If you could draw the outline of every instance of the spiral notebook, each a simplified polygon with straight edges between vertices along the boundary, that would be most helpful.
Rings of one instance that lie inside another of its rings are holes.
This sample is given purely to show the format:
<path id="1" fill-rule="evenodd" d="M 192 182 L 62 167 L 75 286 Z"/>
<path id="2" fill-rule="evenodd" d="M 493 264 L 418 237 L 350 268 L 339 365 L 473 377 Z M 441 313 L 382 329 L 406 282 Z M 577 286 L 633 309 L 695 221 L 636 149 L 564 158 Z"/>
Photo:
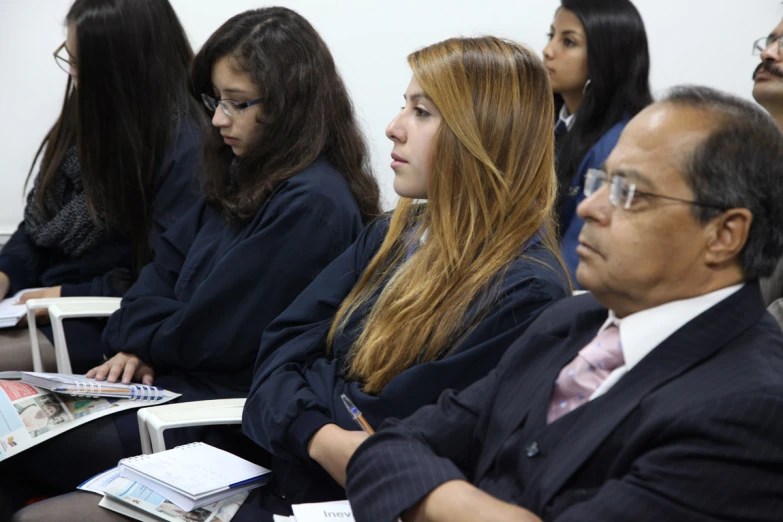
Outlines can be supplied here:
<path id="1" fill-rule="evenodd" d="M 31 372 L 20 372 L 21 380 L 25 383 L 59 393 L 77 396 L 122 398 L 143 401 L 158 401 L 167 400 L 178 397 L 180 395 L 158 387 L 135 383 L 127 384 L 98 381 L 77 375 Z"/>
<path id="2" fill-rule="evenodd" d="M 186 511 L 191 511 L 198 508 L 255 488 L 266 483 L 271 472 L 267 469 L 227 452 L 201 442 L 197 442 L 158 453 L 124 459 L 119 462 L 121 476 L 145 486 Z"/>

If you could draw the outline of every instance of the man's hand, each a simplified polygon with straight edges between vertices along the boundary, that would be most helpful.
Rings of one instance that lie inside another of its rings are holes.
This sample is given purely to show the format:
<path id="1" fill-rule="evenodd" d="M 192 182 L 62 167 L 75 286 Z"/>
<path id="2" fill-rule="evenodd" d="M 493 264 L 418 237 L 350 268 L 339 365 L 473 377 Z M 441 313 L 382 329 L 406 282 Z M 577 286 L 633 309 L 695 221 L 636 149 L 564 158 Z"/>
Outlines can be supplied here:
<path id="1" fill-rule="evenodd" d="M 140 382 L 146 385 L 152 385 L 154 378 L 154 368 L 134 355 L 120 352 L 103 364 L 92 369 L 85 376 L 89 378 L 94 378 L 99 381 L 105 380 L 110 383 L 116 383 L 120 377 L 123 384 L 128 384 L 131 382 Z"/>
<path id="2" fill-rule="evenodd" d="M 475 521 L 496 522 L 542 522 L 540 518 L 524 508 L 498 500 L 465 481 L 455 480 L 444 483 L 432 491 L 418 503 L 402 514 L 402 522 L 471 522 Z"/>
<path id="3" fill-rule="evenodd" d="M 345 487 L 347 465 L 351 457 L 361 443 L 370 436 L 363 431 L 350 431 L 342 429 L 335 424 L 327 424 L 317 431 L 308 444 L 308 455 L 325 469 L 341 486 Z"/>
<path id="4" fill-rule="evenodd" d="M 61 286 L 47 288 L 26 292 L 20 296 L 18 304 L 25 304 L 29 299 L 48 298 L 57 298 L 61 297 Z M 49 319 L 48 310 L 46 308 L 35 310 L 36 324 L 49 324 Z M 25 315 L 19 322 L 19 326 L 23 327 L 27 325 L 27 319 Z"/>

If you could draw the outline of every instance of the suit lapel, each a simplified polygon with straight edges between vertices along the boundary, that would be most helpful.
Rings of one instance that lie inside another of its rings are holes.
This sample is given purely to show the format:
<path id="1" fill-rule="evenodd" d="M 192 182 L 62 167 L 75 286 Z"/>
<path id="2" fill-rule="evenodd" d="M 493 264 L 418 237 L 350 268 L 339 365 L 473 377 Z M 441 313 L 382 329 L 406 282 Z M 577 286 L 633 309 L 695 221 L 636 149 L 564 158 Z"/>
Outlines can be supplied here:
<path id="1" fill-rule="evenodd" d="M 503 373 L 498 379 L 504 384 L 497 394 L 498 399 L 489 415 L 489 433 L 480 459 L 477 465 L 475 478 L 483 477 L 490 469 L 496 456 L 510 436 L 524 423 L 534 423 L 541 426 L 545 425 L 549 400 L 555 380 L 561 368 L 574 358 L 577 352 L 592 339 L 607 317 L 608 312 L 596 302 L 590 294 L 571 299 L 575 304 L 562 314 L 561 324 L 567 324 L 568 328 L 553 328 L 562 332 L 558 335 L 530 332 L 508 349 L 513 358 L 501 369 Z"/>
<path id="2" fill-rule="evenodd" d="M 765 311 L 758 282 L 747 284 L 733 295 L 701 314 L 678 330 L 657 347 L 624 376 L 604 395 L 582 407 L 587 409 L 582 416 L 561 439 L 558 445 L 548 457 L 548 464 L 542 472 L 538 482 L 541 488 L 540 500 L 542 508 L 557 494 L 566 482 L 593 453 L 633 409 L 650 393 L 713 355 L 738 335 L 757 321 Z M 551 425 L 556 429 L 557 422 Z"/>

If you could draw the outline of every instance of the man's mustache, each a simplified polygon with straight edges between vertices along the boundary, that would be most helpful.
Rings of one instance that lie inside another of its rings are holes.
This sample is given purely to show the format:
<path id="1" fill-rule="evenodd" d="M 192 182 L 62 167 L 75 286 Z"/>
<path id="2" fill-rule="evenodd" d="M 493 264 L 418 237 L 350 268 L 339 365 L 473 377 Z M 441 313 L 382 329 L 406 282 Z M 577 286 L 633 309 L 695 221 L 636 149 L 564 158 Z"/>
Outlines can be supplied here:
<path id="1" fill-rule="evenodd" d="M 781 79 L 783 79 L 783 71 L 779 70 L 775 67 L 773 62 L 769 61 L 762 61 L 753 72 L 752 79 L 755 81 L 757 74 L 762 70 L 771 74 L 772 74 Z"/>

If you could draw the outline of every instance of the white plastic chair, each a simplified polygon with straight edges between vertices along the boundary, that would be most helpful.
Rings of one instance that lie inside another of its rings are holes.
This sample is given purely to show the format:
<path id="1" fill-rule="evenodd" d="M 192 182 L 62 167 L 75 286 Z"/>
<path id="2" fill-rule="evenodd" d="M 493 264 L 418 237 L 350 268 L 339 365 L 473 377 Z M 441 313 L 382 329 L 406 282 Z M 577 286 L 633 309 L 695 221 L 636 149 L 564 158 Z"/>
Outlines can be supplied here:
<path id="1" fill-rule="evenodd" d="M 170 404 L 140 409 L 137 414 L 143 454 L 155 453 L 166 449 L 163 432 L 167 429 L 209 425 L 240 424 L 241 422 L 245 399 L 222 399 L 218 400 L 199 401 L 177 404 Z M 583 290 L 575 290 L 572 295 L 579 295 L 587 292 Z"/>
<path id="2" fill-rule="evenodd" d="M 149 407 L 138 410 L 137 414 L 142 450 L 144 454 L 154 453 L 165 450 L 164 432 L 168 429 L 198 426 L 240 424 L 245 403 L 245 398 L 240 399 L 222 399 L 171 404 Z"/>
<path id="3" fill-rule="evenodd" d="M 29 329 L 34 371 L 39 372 L 44 371 L 38 341 L 35 317 L 35 311 L 39 309 L 48 308 L 53 333 L 57 372 L 71 374 L 72 370 L 63 327 L 63 320 L 69 318 L 102 317 L 109 316 L 120 307 L 121 298 L 107 297 L 62 297 L 56 298 L 30 299 L 27 303 L 27 317 Z"/>
<path id="4" fill-rule="evenodd" d="M 138 410 L 137 414 L 142 450 L 145 455 L 165 450 L 164 432 L 169 429 L 199 426 L 240 424 L 246 399 L 220 399 L 218 400 L 198 401 L 149 407 Z M 586 292 L 582 290 L 575 290 L 575 296 Z"/>

